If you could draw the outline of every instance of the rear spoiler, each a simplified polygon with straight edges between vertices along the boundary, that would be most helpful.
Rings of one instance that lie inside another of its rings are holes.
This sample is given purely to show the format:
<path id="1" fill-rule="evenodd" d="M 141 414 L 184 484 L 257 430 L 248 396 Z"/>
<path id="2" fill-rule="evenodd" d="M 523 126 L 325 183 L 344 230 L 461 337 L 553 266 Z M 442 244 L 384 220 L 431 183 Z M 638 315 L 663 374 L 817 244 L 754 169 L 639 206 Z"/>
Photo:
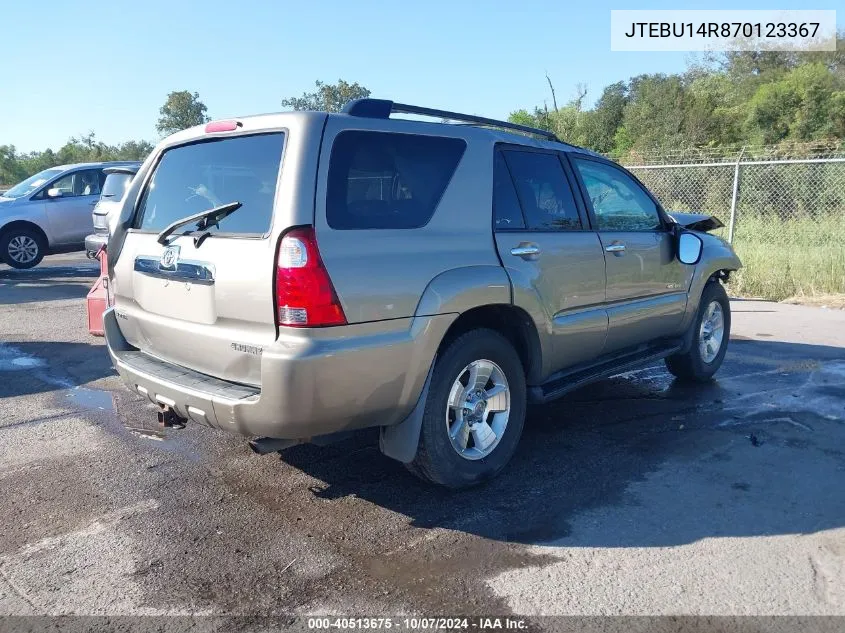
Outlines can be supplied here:
<path id="1" fill-rule="evenodd" d="M 705 214 L 689 213 L 668 211 L 668 213 L 673 220 L 682 227 L 690 230 L 707 232 L 713 230 L 723 227 L 724 225 L 718 218 Z"/>
<path id="2" fill-rule="evenodd" d="M 131 175 L 133 176 L 136 175 L 140 168 L 140 163 L 136 165 L 123 165 L 108 167 L 102 170 L 106 174 L 116 174 L 121 173 Z"/>

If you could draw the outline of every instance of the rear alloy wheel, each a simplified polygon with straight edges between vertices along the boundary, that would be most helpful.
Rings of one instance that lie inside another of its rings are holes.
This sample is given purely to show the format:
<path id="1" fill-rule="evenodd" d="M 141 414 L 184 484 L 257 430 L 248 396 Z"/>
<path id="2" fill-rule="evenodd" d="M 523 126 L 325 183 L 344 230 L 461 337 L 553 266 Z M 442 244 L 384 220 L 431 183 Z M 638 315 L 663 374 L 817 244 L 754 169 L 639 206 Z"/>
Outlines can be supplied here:
<path id="1" fill-rule="evenodd" d="M 704 288 L 693 328 L 691 347 L 687 352 L 667 358 L 666 365 L 670 372 L 680 379 L 697 382 L 705 382 L 713 376 L 722 364 L 727 348 L 730 335 L 731 317 L 729 300 L 723 286 L 718 281 L 711 281 Z"/>
<path id="2" fill-rule="evenodd" d="M 526 409 L 526 390 L 524 370 L 518 354 L 508 340 L 493 330 L 477 329 L 460 336 L 438 354 L 425 407 L 417 455 L 408 469 L 423 479 L 452 488 L 463 488 L 475 485 L 493 477 L 503 469 L 514 453 L 522 432 Z"/>
<path id="3" fill-rule="evenodd" d="M 3 260 L 10 266 L 17 269 L 27 269 L 36 266 L 43 258 L 45 250 L 42 237 L 33 230 L 23 228 L 19 229 L 12 229 L 4 233 L 0 240 L 0 252 Z"/>
<path id="4" fill-rule="evenodd" d="M 490 360 L 482 359 L 468 364 L 459 374 L 452 386 L 446 409 L 446 421 L 447 431 L 453 448 L 462 457 L 469 460 L 483 459 L 492 453 L 503 437 L 506 430 L 510 412 L 510 392 L 507 379 L 500 367 Z"/>

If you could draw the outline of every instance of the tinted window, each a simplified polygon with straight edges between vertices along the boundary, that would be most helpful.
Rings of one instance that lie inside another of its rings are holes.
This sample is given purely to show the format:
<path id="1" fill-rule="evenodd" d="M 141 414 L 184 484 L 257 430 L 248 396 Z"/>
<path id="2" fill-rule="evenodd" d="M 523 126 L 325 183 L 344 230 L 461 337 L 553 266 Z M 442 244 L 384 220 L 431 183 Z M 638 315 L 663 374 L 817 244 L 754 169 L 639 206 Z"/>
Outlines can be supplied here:
<path id="1" fill-rule="evenodd" d="M 524 228 L 524 221 L 520 206 L 509 170 L 501 153 L 496 151 L 494 166 L 494 187 L 493 198 L 495 225 L 497 229 L 515 229 Z"/>
<path id="2" fill-rule="evenodd" d="M 121 200 L 133 177 L 133 174 L 118 172 L 107 174 L 101 193 L 101 198 L 116 200 Z"/>
<path id="3" fill-rule="evenodd" d="M 329 171 L 326 214 L 329 226 L 335 229 L 407 229 L 423 227 L 430 220 L 464 152 L 465 141 L 453 138 L 361 131 L 347 131 L 338 135 L 334 142 Z"/>
<path id="4" fill-rule="evenodd" d="M 220 225 L 210 230 L 228 233 L 262 234 L 269 230 L 284 140 L 283 133 L 274 133 L 209 140 L 165 150 L 140 199 L 137 228 L 158 232 L 176 220 L 234 201 L 242 202 L 240 208 L 220 221 Z M 194 229 L 188 225 L 186 231 Z"/>
<path id="5" fill-rule="evenodd" d="M 96 169 L 73 172 L 60 178 L 51 184 L 49 188 L 54 189 L 59 189 L 62 193 L 62 197 L 70 197 L 94 195 L 100 195 L 100 178 L 103 171 Z"/>
<path id="6" fill-rule="evenodd" d="M 508 151 L 506 157 L 528 228 L 547 230 L 577 230 L 582 228 L 572 192 L 559 159 L 555 154 L 532 152 Z"/>
<path id="7" fill-rule="evenodd" d="M 662 227 L 656 205 L 635 180 L 623 171 L 611 165 L 576 158 L 574 162 L 583 180 L 593 207 L 599 230 L 618 231 L 636 231 L 655 230 Z"/>

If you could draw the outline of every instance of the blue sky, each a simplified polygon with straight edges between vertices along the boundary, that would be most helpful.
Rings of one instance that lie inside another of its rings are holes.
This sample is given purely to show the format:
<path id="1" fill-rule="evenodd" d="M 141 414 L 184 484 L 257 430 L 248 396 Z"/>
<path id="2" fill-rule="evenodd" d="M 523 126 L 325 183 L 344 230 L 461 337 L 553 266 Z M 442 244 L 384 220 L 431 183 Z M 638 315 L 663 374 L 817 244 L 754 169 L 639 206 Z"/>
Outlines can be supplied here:
<path id="1" fill-rule="evenodd" d="M 101 140 L 111 143 L 140 138 L 158 140 L 155 126 L 159 109 L 170 90 L 198 91 L 213 118 L 277 111 L 283 98 L 311 90 L 316 79 L 356 81 L 372 89 L 374 96 L 500 118 L 515 109 L 540 104 L 550 97 L 543 73 L 548 72 L 554 83 L 559 104 L 572 97 L 576 83 L 586 83 L 591 103 L 607 84 L 646 72 L 673 72 L 685 69 L 687 53 L 622 53 L 609 51 L 610 9 L 680 8 L 678 2 L 628 2 L 543 0 L 398 2 L 314 0 L 309 2 L 192 0 L 90 0 L 86 3 L 46 0 L 37 3 L 7 2 L 1 12 L 0 81 L 0 144 L 14 144 L 21 151 L 60 147 L 69 137 L 93 130 Z M 797 9 L 796 3 L 750 0 L 739 5 L 734 2 L 691 2 L 683 8 Z M 813 9 L 839 9 L 845 15 L 845 0 L 813 2 Z"/>

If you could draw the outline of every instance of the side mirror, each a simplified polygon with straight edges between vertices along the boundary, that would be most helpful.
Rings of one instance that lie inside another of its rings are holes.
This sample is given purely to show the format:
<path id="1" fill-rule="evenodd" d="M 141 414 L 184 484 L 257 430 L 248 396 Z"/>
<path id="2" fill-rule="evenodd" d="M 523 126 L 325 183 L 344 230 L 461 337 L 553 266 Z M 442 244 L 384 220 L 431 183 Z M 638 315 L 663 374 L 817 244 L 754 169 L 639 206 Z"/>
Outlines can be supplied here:
<path id="1" fill-rule="evenodd" d="M 703 247 L 703 241 L 696 235 L 685 231 L 680 233 L 678 239 L 677 256 L 679 261 L 684 264 L 693 265 L 697 264 L 701 258 Z"/>
<path id="2" fill-rule="evenodd" d="M 62 198 L 63 194 L 62 190 L 58 188 L 49 188 L 46 193 L 47 197 L 53 199 L 58 198 Z"/>

